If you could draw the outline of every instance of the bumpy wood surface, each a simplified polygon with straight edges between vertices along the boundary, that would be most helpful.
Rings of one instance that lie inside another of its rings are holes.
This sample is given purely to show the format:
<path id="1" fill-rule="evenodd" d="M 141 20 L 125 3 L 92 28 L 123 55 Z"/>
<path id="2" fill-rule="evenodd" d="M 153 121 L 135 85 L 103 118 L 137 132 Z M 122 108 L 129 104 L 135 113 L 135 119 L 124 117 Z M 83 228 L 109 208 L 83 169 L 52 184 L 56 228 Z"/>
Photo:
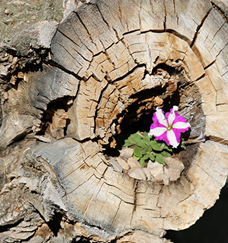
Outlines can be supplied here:
<path id="1" fill-rule="evenodd" d="M 227 38 L 228 24 L 224 15 L 207 0 L 172 1 L 138 0 L 97 0 L 85 5 L 65 19 L 59 26 L 52 40 L 49 57 L 39 70 L 26 72 L 16 87 L 4 93 L 2 100 L 3 123 L 0 130 L 2 154 L 1 201 L 0 225 L 6 228 L 0 235 L 2 239 L 32 239 L 42 240 L 51 237 L 68 242 L 82 236 L 94 240 L 105 242 L 115 239 L 119 242 L 167 242 L 163 237 L 167 229 L 178 230 L 187 228 L 196 222 L 205 210 L 213 206 L 225 182 L 228 171 L 228 124 L 226 120 L 228 113 L 228 55 Z M 152 114 L 155 106 L 160 104 L 168 107 L 179 105 L 181 114 L 191 123 L 190 139 L 199 135 L 202 130 L 206 136 L 206 142 L 187 146 L 187 150 L 176 156 L 184 165 L 184 170 L 178 180 L 165 184 L 148 180 L 138 180 L 131 177 L 109 157 L 103 153 L 106 148 L 114 148 L 116 144 L 115 135 L 122 134 L 122 123 L 130 124 L 138 121 L 143 114 Z M 16 197 L 15 202 L 8 206 L 11 197 Z M 6 114 L 10 107 L 14 112 Z"/>

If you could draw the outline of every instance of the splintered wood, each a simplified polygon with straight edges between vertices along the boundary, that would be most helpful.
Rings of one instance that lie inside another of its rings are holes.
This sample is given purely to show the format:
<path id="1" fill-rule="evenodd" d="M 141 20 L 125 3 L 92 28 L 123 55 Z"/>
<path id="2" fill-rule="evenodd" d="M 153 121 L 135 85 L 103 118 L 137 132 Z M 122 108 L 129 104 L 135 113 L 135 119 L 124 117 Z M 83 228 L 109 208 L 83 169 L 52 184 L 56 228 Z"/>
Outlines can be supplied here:
<path id="1" fill-rule="evenodd" d="M 99 137 L 101 139 L 100 144 L 109 144 L 109 139 L 113 134 L 111 128 L 113 124 L 118 127 L 117 117 L 130 105 L 136 101 L 132 96 L 138 92 L 162 86 L 167 86 L 167 92 L 169 91 L 171 83 L 176 83 L 181 80 L 176 80 L 176 73 L 184 74 L 185 78 L 193 81 L 204 75 L 204 70 L 194 53 L 186 42 L 170 33 L 155 33 L 151 32 L 141 33 L 137 31 L 129 34 L 126 33 L 122 39 L 105 50 L 105 55 L 103 52 L 99 54 L 92 60 L 90 67 L 83 77 L 86 77 L 91 74 L 90 78 L 85 81 L 81 81 L 77 97 L 72 107 L 69 112 L 69 117 L 73 122 L 69 125 L 68 130 L 69 134 L 79 140 L 83 140 L 89 138 Z M 176 70 L 175 75 L 153 75 L 152 72 L 155 67 L 164 63 Z M 168 95 L 172 96 L 172 92 Z"/>
<path id="2" fill-rule="evenodd" d="M 22 222 L 29 209 L 24 207 L 20 214 L 15 214 L 14 201 L 6 214 L 7 200 L 25 191 L 29 197 L 21 197 L 23 205 L 34 205 L 33 213 L 39 212 L 39 228 L 33 237 L 30 231 L 25 235 L 35 239 L 46 226 L 46 222 L 54 222 L 59 217 L 54 214 L 61 215 L 58 231 L 49 236 L 51 228 L 46 233 L 52 240 L 58 232 L 58 240 L 63 239 L 76 240 L 78 235 L 86 237 L 92 241 L 107 242 L 117 239 L 117 243 L 126 242 L 168 242 L 163 237 L 167 229 L 179 230 L 188 228 L 202 216 L 205 210 L 213 206 L 225 184 L 228 171 L 228 44 L 228 22 L 208 0 L 171 1 L 141 0 L 96 0 L 82 6 L 77 12 L 72 12 L 59 26 L 52 40 L 51 47 L 51 60 L 45 62 L 40 70 L 26 73 L 26 80 L 20 81 L 16 88 L 16 80 L 10 80 L 14 87 L 4 93 L 1 100 L 3 120 L 0 130 L 1 139 L 0 148 L 6 148 L 0 161 L 3 173 L 5 185 L 0 196 L 4 210 L 0 210 L 0 226 L 9 227 L 13 226 L 15 242 L 20 240 L 16 222 Z M 119 156 L 108 156 L 103 153 L 104 148 L 115 148 L 116 144 L 115 135 L 126 133 L 121 126 L 124 122 L 129 126 L 140 119 L 144 114 L 152 115 L 156 107 L 171 107 L 179 104 L 180 112 L 191 124 L 190 137 L 197 137 L 203 130 L 207 142 L 196 145 L 189 145 L 186 151 L 167 160 L 167 167 L 150 162 L 146 168 L 141 168 L 139 164 L 132 156 L 121 151 Z M 0 237 L 8 242 L 6 232 L 0 232 Z M 29 184 L 28 174 L 30 178 L 36 178 L 36 184 Z M 17 193 L 16 185 L 19 179 L 22 186 Z M 12 76 L 23 78 L 22 72 Z M 15 147 L 20 155 L 16 156 Z M 45 120 L 48 114 L 52 116 Z M 37 227 L 38 223 L 31 221 Z"/>

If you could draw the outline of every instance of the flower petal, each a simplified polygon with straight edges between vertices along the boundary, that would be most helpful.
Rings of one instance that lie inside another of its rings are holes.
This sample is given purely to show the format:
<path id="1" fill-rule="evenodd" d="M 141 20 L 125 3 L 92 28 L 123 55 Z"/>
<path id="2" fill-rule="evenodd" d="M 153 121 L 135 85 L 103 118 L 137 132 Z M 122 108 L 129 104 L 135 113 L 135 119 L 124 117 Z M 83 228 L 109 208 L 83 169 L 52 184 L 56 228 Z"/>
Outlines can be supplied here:
<path id="1" fill-rule="evenodd" d="M 177 141 L 177 137 L 175 136 L 179 133 L 174 134 L 176 133 L 172 130 L 169 130 L 167 133 L 167 137 L 169 141 L 170 145 L 171 145 L 175 148 L 177 148 L 180 142 Z"/>
<path id="2" fill-rule="evenodd" d="M 169 114 L 168 112 L 168 118 L 167 116 L 168 124 L 168 125 L 172 125 L 174 120 L 175 120 L 176 116 L 176 114 L 179 114 L 173 109 L 172 108 Z"/>
<path id="3" fill-rule="evenodd" d="M 157 127 L 150 129 L 150 130 L 148 134 L 150 136 L 154 135 L 155 137 L 160 136 L 165 132 L 167 131 L 167 128 L 165 127 Z"/>
<path id="4" fill-rule="evenodd" d="M 180 133 L 178 131 L 170 130 L 167 132 L 167 137 L 169 141 L 170 145 L 172 145 L 172 147 L 177 148 L 180 142 Z"/>
<path id="5" fill-rule="evenodd" d="M 156 111 L 153 116 L 153 120 L 155 123 L 159 123 L 165 126 L 166 127 L 168 127 L 168 125 L 163 112 L 161 109 L 157 108 Z"/>
<path id="6" fill-rule="evenodd" d="M 178 106 L 173 106 L 173 107 L 170 111 L 165 114 L 164 113 L 161 109 L 157 108 L 155 113 L 153 114 L 153 118 L 151 119 L 155 122 L 150 126 L 150 130 L 148 134 L 150 136 L 154 135 L 156 140 L 161 140 L 165 141 L 168 145 L 172 145 L 172 147 L 177 148 L 180 143 L 180 141 L 181 133 L 186 131 L 189 129 L 190 125 L 185 119 L 185 118 L 178 114 L 177 109 L 178 111 Z"/>
<path id="7" fill-rule="evenodd" d="M 174 133 L 176 137 L 177 142 L 180 143 L 181 139 L 181 131 L 180 133 L 179 129 L 177 129 L 173 128 L 172 130 Z"/>
<path id="8" fill-rule="evenodd" d="M 180 132 L 184 132 L 188 130 L 190 126 L 191 125 L 187 122 L 177 122 L 173 124 L 173 128 L 180 130 L 178 131 Z"/>
<path id="9" fill-rule="evenodd" d="M 180 115 L 176 112 L 176 116 L 174 122 L 173 120 L 173 124 L 177 122 L 186 122 L 187 123 L 186 119 Z"/>
<path id="10" fill-rule="evenodd" d="M 150 127 L 150 129 L 153 129 L 158 127 L 162 127 L 167 129 L 167 127 L 162 124 L 161 124 L 158 122 L 154 123 L 152 123 Z"/>
<path id="11" fill-rule="evenodd" d="M 164 133 L 159 136 L 155 137 L 156 140 L 160 140 L 166 142 L 167 145 L 170 145 L 170 143 L 167 136 L 167 129 Z"/>

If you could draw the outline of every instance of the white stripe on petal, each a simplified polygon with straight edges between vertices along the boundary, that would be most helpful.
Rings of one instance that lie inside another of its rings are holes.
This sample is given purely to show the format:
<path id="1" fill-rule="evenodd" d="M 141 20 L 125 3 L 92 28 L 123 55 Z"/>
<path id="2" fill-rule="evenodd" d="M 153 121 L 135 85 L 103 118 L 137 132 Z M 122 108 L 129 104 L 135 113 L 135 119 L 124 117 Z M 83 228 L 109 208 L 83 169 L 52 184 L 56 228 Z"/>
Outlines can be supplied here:
<path id="1" fill-rule="evenodd" d="M 173 131 L 174 130 L 169 130 L 167 133 L 167 137 L 171 145 L 175 148 L 177 148 L 179 144 L 177 141 L 175 134 Z"/>
<path id="2" fill-rule="evenodd" d="M 166 130 L 167 132 L 167 128 L 165 127 L 157 127 L 153 129 L 150 129 L 149 133 L 147 134 L 150 136 L 155 135 L 153 136 L 158 136 L 162 135 Z"/>
<path id="3" fill-rule="evenodd" d="M 175 123 L 174 123 L 172 127 L 178 129 L 183 129 L 191 127 L 189 126 L 191 125 L 187 122 L 177 122 Z"/>
<path id="4" fill-rule="evenodd" d="M 171 111 L 168 117 L 168 124 L 171 125 L 172 125 L 172 124 L 174 120 L 176 115 L 175 114 L 175 110 L 172 110 L 172 113 Z"/>
<path id="5" fill-rule="evenodd" d="M 168 127 L 168 125 L 164 115 L 161 109 L 157 108 L 156 113 L 157 118 L 160 124 L 164 125 L 164 126 Z"/>

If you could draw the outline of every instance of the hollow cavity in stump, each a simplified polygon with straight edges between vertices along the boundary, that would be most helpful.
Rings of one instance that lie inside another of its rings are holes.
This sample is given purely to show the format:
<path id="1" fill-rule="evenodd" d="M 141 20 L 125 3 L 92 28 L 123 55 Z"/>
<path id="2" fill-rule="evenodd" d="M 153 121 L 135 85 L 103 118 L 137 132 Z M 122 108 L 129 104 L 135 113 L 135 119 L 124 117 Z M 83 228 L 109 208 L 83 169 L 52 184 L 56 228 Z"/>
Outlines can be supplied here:
<path id="1" fill-rule="evenodd" d="M 118 170 L 127 173 L 132 177 L 136 179 L 162 182 L 165 184 L 170 184 L 170 178 L 168 177 L 169 171 L 173 171 L 172 164 L 178 164 L 178 172 L 173 172 L 174 174 L 179 172 L 179 176 L 170 175 L 177 180 L 185 167 L 187 169 L 196 154 L 199 146 L 194 144 L 188 146 L 186 151 L 179 149 L 174 150 L 173 156 L 169 160 L 167 157 L 167 166 L 163 168 L 163 165 L 157 163 L 153 164 L 150 160 L 145 169 L 140 165 L 133 156 L 133 149 L 122 148 L 125 139 L 137 131 L 144 132 L 148 132 L 152 121 L 152 116 L 155 111 L 156 107 L 162 108 L 166 113 L 175 105 L 179 107 L 179 113 L 187 119 L 191 125 L 191 130 L 183 134 L 185 139 L 192 138 L 199 136 L 200 132 L 204 130 L 205 121 L 201 107 L 200 95 L 196 86 L 191 81 L 185 69 L 180 64 L 181 60 L 177 60 L 174 62 L 179 64 L 176 67 L 170 66 L 165 63 L 158 64 L 152 71 L 152 75 L 145 71 L 142 81 L 147 78 L 148 75 L 152 76 L 155 80 L 158 78 L 160 83 L 151 89 L 146 89 L 133 94 L 129 97 L 130 103 L 113 121 L 111 125 L 111 131 L 113 136 L 109 137 L 109 143 L 101 146 L 106 149 L 103 151 L 107 156 L 113 166 Z M 150 173 L 153 171 L 154 175 Z M 112 159 L 113 156 L 115 160 Z"/>

